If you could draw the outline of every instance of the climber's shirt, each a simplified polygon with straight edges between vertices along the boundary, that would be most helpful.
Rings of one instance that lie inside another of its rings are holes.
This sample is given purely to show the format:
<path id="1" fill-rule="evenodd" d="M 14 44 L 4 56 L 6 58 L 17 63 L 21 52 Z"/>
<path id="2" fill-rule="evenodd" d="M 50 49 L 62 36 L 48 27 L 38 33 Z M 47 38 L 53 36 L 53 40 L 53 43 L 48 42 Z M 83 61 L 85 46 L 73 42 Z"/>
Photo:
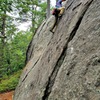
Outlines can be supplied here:
<path id="1" fill-rule="evenodd" d="M 58 2 L 56 4 L 56 8 L 58 8 L 62 7 L 62 0 L 58 0 Z"/>

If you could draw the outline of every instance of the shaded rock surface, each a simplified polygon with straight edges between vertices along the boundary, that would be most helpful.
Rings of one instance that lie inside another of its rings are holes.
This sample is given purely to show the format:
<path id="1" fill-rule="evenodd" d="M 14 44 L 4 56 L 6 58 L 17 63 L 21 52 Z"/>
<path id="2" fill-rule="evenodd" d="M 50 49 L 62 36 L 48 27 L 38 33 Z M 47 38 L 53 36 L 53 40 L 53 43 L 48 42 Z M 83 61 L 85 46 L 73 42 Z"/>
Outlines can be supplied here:
<path id="1" fill-rule="evenodd" d="M 46 21 L 44 21 L 37 31 L 35 36 L 32 40 L 29 46 L 27 53 L 27 60 L 28 62 L 22 74 L 18 85 L 15 92 L 14 99 L 15 100 L 100 100 L 100 0 L 69 0 L 66 2 L 65 9 L 66 7 L 64 14 L 61 19 L 60 19 L 54 34 L 49 31 L 53 24 L 54 18 L 55 17 L 52 17 Z"/>

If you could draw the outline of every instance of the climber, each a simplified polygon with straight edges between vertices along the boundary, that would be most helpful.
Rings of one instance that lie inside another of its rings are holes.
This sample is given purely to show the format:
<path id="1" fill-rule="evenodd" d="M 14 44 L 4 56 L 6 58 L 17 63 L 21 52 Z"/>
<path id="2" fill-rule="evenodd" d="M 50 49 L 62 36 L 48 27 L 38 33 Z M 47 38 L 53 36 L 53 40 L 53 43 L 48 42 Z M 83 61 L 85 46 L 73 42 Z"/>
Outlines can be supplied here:
<path id="1" fill-rule="evenodd" d="M 51 30 L 49 30 L 53 33 L 54 33 L 53 30 L 57 24 L 58 20 L 58 18 L 59 18 L 63 15 L 65 7 L 62 7 L 62 2 L 67 1 L 65 0 L 58 0 L 58 2 L 56 4 L 55 8 L 53 10 L 52 15 L 56 16 L 55 17 L 55 21 L 53 26 Z"/>
<path id="2" fill-rule="evenodd" d="M 62 7 L 62 2 L 67 1 L 65 0 L 58 0 L 58 2 L 56 4 L 56 8 L 60 11 L 58 16 L 62 16 L 62 15 L 64 12 L 65 7 Z"/>

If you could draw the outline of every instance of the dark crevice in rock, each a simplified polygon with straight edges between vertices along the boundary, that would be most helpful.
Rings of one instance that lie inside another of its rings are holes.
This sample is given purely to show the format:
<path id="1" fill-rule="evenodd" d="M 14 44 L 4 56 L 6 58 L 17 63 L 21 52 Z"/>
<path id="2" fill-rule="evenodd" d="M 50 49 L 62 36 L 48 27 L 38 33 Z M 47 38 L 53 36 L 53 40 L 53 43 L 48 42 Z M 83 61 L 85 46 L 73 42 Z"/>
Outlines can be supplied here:
<path id="1" fill-rule="evenodd" d="M 26 61 L 26 65 L 27 63 L 30 59 L 31 59 L 34 48 L 34 45 L 33 45 L 29 55 L 28 56 L 28 57 Z M 29 49 L 31 46 L 30 44 L 30 46 Z"/>
<path id="2" fill-rule="evenodd" d="M 37 58 L 37 60 L 33 66 L 28 72 L 23 79 L 22 82 L 24 82 L 29 73 L 30 73 L 39 60 L 40 58 L 40 56 L 38 60 Z"/>
<path id="3" fill-rule="evenodd" d="M 73 38 L 75 35 L 75 34 L 77 31 L 79 27 L 84 16 L 86 12 L 93 0 L 91 0 L 91 2 L 87 4 L 86 8 L 84 8 L 84 10 L 82 14 L 80 16 L 76 24 L 69 37 L 68 42 L 70 42 Z"/>
<path id="4" fill-rule="evenodd" d="M 27 49 L 26 54 L 25 64 L 27 64 L 27 63 L 31 57 L 32 51 L 31 49 L 31 54 L 28 53 L 30 50 L 32 43 L 32 39 L 30 43 L 31 44 L 29 44 Z"/>
<path id="5" fill-rule="evenodd" d="M 65 9 L 68 10 L 70 8 L 74 1 L 74 0 L 68 5 L 69 6 Z"/>
<path id="6" fill-rule="evenodd" d="M 71 10 L 74 10 L 82 4 L 82 2 L 80 3 Z"/>
<path id="7" fill-rule="evenodd" d="M 60 67 L 61 67 L 62 64 L 66 55 L 67 46 L 65 46 L 62 53 L 57 62 L 51 75 L 49 78 L 46 88 L 46 90 L 44 92 L 44 97 L 43 95 L 42 100 L 48 100 L 48 97 L 51 92 L 53 86 L 58 72 Z"/>
<path id="8" fill-rule="evenodd" d="M 68 48 L 68 43 L 72 40 L 76 33 L 80 25 L 84 15 L 86 12 L 89 6 L 92 2 L 92 0 L 91 1 L 91 2 L 86 5 L 88 6 L 85 7 L 83 12 L 80 16 L 74 28 L 70 34 L 69 38 L 64 47 L 62 53 L 58 59 L 58 60 L 54 68 L 54 69 L 51 74 L 48 80 L 47 85 L 44 92 L 44 97 L 43 95 L 42 100 L 48 100 L 48 98 L 52 90 L 52 88 L 53 86 L 58 72 L 66 56 L 67 46 Z M 73 68 L 72 67 L 72 69 L 73 69 Z M 70 71 L 71 73 L 71 70 Z M 70 73 L 69 72 L 69 74 L 70 74 Z"/>

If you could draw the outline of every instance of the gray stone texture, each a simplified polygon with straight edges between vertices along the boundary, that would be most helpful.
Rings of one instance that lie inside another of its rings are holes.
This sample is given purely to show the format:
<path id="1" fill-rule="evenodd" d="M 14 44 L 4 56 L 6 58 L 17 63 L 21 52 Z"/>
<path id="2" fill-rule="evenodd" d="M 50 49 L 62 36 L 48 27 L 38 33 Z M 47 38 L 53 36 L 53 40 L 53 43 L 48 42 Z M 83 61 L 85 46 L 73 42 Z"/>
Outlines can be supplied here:
<path id="1" fill-rule="evenodd" d="M 100 100 L 100 0 L 67 0 L 65 7 L 66 8 L 64 14 L 60 19 L 54 34 L 49 31 L 53 25 L 54 19 L 53 15 L 46 21 L 44 21 L 37 31 L 30 44 L 27 53 L 27 62 L 28 62 L 22 74 L 14 95 L 14 100 Z"/>

